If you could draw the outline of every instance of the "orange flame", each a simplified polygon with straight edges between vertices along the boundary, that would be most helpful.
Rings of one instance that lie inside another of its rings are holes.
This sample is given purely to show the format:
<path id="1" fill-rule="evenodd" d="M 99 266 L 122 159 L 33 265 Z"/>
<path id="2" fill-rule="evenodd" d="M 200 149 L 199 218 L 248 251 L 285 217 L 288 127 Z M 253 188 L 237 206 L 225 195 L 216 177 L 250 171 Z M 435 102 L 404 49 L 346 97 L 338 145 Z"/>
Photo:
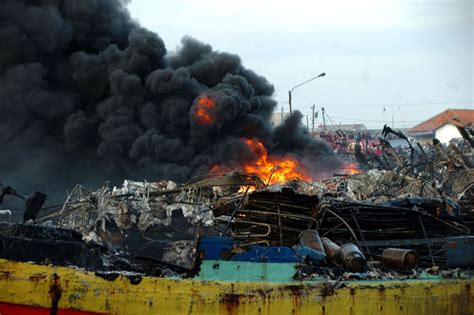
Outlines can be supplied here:
<path id="1" fill-rule="evenodd" d="M 243 171 L 250 173 L 256 173 L 268 184 L 284 183 L 291 179 L 298 179 L 306 181 L 311 181 L 311 177 L 305 173 L 304 169 L 298 160 L 292 157 L 282 157 L 274 155 L 269 155 L 267 150 L 260 141 L 252 139 L 246 139 L 245 142 L 258 158 L 255 162 L 246 164 L 243 167 Z"/>
<path id="2" fill-rule="evenodd" d="M 196 106 L 196 110 L 194 114 L 193 113 L 193 118 L 199 123 L 203 125 L 207 125 L 211 124 L 214 120 L 214 118 L 211 113 L 211 110 L 215 107 L 215 103 L 214 100 L 209 96 L 205 95 L 200 97 L 197 101 Z"/>
<path id="3" fill-rule="evenodd" d="M 361 173 L 361 171 L 356 163 L 347 163 L 349 164 L 344 164 L 341 168 L 342 171 L 344 171 L 344 174 L 351 175 L 355 175 Z"/>
<path id="4" fill-rule="evenodd" d="M 240 193 L 246 193 L 244 192 L 250 193 L 256 191 L 256 187 L 254 186 L 240 186 L 239 190 L 237 191 Z"/>

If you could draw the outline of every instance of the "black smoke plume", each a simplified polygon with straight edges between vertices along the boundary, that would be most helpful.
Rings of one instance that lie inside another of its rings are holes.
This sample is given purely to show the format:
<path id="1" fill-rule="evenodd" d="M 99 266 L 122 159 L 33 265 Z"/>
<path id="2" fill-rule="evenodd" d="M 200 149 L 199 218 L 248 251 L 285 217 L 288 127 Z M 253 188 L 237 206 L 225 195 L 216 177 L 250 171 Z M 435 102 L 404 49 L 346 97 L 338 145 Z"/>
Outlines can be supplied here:
<path id="1" fill-rule="evenodd" d="M 296 112 L 280 127 L 273 129 L 269 121 L 276 104 L 272 96 L 274 88 L 265 78 L 244 67 L 238 56 L 213 50 L 211 46 L 188 37 L 183 38 L 181 47 L 175 52 L 168 52 L 162 39 L 130 18 L 125 1 L 117 0 L 1 0 L 0 5 L 0 142 L 2 153 L 0 157 L 0 181 L 27 193 L 36 190 L 52 193 L 63 192 L 77 183 L 96 185 L 108 179 L 115 181 L 125 177 L 150 180 L 167 179 L 184 182 L 196 175 L 206 174 L 212 165 L 221 164 L 231 165 L 252 160 L 252 154 L 243 142 L 242 138 L 256 138 L 263 142 L 271 153 L 280 154 L 292 153 L 300 156 L 316 172 L 332 168 L 337 164 L 331 151 L 326 145 L 311 138 L 301 124 L 301 114 Z M 215 100 L 216 106 L 212 112 L 216 120 L 208 125 L 199 124 L 193 118 L 196 108 L 196 98 L 206 94 Z"/>

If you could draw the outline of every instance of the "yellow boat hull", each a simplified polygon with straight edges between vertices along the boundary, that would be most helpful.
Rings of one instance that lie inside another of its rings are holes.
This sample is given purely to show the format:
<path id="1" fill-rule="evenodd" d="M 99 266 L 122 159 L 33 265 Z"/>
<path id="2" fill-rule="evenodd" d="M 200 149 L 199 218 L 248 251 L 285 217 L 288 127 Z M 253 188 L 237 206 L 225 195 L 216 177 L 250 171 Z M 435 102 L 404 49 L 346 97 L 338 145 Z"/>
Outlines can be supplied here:
<path id="1" fill-rule="evenodd" d="M 67 267 L 47 266 L 28 263 L 16 262 L 0 259 L 0 303 L 6 310 L 16 306 L 34 307 L 36 309 L 50 309 L 52 305 L 52 291 L 60 288 L 61 296 L 57 302 L 59 314 L 68 314 L 68 310 L 113 314 L 313 314 L 441 314 L 474 314 L 474 294 L 471 288 L 474 283 L 474 279 L 464 279 L 388 281 L 356 281 L 346 282 L 344 286 L 336 289 L 327 282 L 306 282 L 274 283 L 207 281 L 200 280 L 145 277 L 138 279 L 121 275 L 113 279 L 105 279 L 90 272 Z"/>

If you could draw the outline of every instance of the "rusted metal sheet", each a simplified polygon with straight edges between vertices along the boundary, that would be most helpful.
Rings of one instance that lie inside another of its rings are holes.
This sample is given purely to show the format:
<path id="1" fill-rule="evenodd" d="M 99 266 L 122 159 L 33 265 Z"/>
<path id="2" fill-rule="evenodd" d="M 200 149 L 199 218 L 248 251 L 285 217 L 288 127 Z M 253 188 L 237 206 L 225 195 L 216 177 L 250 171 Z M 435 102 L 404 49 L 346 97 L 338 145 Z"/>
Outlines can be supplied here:
<path id="1" fill-rule="evenodd" d="M 0 302 L 4 303 L 50 309 L 52 305 L 51 286 L 59 283 L 62 290 L 57 302 L 58 310 L 75 310 L 89 312 L 115 314 L 357 314 L 471 314 L 474 310 L 474 297 L 471 288 L 474 283 L 473 279 L 391 281 L 358 281 L 348 282 L 343 286 L 336 287 L 329 282 L 300 282 L 296 281 L 281 283 L 243 282 L 226 282 L 145 277 L 138 279 L 122 275 L 113 278 L 105 279 L 90 272 L 64 267 L 55 267 L 0 260 Z"/>
<path id="2" fill-rule="evenodd" d="M 447 267 L 474 267 L 474 237 L 470 237 L 468 238 L 460 238 L 452 239 L 446 242 L 446 251 Z"/>

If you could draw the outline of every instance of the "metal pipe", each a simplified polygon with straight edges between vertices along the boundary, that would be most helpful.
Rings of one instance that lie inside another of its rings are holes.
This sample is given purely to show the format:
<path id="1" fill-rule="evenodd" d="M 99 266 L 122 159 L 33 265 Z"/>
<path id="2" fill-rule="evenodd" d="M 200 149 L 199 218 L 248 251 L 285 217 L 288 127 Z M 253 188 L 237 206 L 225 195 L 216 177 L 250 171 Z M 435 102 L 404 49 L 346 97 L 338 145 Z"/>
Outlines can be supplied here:
<path id="1" fill-rule="evenodd" d="M 229 227 L 229 226 L 231 222 L 234 218 L 238 210 L 240 209 L 244 202 L 245 198 L 246 197 L 248 192 L 250 188 L 250 186 L 248 186 L 245 191 L 245 192 L 242 197 L 239 204 L 238 205 L 234 210 L 232 213 L 232 214 L 224 229 L 224 230 L 221 235 L 225 235 L 226 232 Z"/>
<path id="2" fill-rule="evenodd" d="M 301 245 L 308 247 L 321 252 L 325 253 L 324 247 L 317 231 L 315 230 L 304 230 L 299 234 L 298 238 Z"/>
<path id="3" fill-rule="evenodd" d="M 342 262 L 346 268 L 353 272 L 360 272 L 364 271 L 366 264 L 366 258 L 360 250 L 355 244 L 350 243 L 346 243 L 340 247 L 341 258 Z"/>
<path id="4" fill-rule="evenodd" d="M 425 239 L 429 239 L 428 238 L 422 219 L 420 215 L 418 215 L 418 218 L 424 235 Z M 431 245 L 429 244 L 427 244 L 430 257 L 431 257 L 432 265 L 435 266 L 435 264 L 434 259 L 432 254 Z"/>
<path id="5" fill-rule="evenodd" d="M 418 257 L 417 253 L 413 250 L 406 249 L 392 248 L 386 248 L 382 253 L 381 259 L 382 263 L 388 267 L 393 268 L 406 269 L 410 269 L 415 268 L 418 262 Z"/>
<path id="6" fill-rule="evenodd" d="M 278 196 L 275 197 L 277 212 L 278 210 L 278 222 L 279 230 L 280 246 L 283 246 L 282 226 L 281 223 L 281 216 L 279 204 L 278 200 Z"/>
<path id="7" fill-rule="evenodd" d="M 354 221 L 361 236 L 362 241 L 365 241 L 364 235 L 361 228 L 360 227 L 355 215 L 352 209 L 350 209 L 350 212 Z M 371 254 L 370 250 L 368 246 L 366 246 L 367 253 L 370 254 Z"/>
<path id="8" fill-rule="evenodd" d="M 340 246 L 333 242 L 329 239 L 325 237 L 324 236 L 321 240 L 324 249 L 329 260 L 334 263 L 339 264 L 341 263 L 340 254 Z"/>

